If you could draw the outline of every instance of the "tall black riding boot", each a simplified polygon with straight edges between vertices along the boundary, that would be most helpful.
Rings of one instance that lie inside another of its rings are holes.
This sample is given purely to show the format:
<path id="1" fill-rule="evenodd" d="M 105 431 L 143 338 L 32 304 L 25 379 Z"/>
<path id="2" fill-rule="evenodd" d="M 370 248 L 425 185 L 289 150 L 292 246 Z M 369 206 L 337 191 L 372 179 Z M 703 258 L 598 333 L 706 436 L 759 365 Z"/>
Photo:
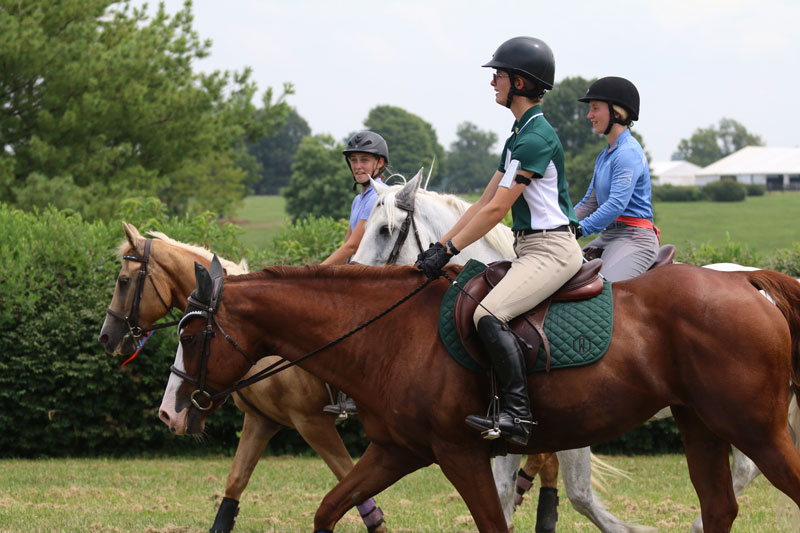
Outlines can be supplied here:
<path id="1" fill-rule="evenodd" d="M 527 386 L 526 366 L 523 353 L 513 333 L 501 322 L 493 316 L 485 316 L 480 319 L 477 325 L 477 332 L 490 358 L 497 382 L 500 399 L 499 429 L 502 435 L 513 443 L 521 445 L 527 444 L 532 425 Z M 467 424 L 482 431 L 486 431 L 495 427 L 492 418 L 469 414 L 466 419 Z"/>

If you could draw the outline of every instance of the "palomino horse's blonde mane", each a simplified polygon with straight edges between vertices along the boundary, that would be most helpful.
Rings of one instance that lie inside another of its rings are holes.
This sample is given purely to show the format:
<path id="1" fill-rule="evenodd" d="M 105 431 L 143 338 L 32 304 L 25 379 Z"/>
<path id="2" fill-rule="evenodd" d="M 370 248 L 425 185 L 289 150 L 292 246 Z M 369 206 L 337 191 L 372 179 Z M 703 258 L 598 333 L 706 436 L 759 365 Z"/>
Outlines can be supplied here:
<path id="1" fill-rule="evenodd" d="M 210 261 L 213 257 L 214 253 L 201 246 L 184 243 L 171 238 L 161 232 L 153 231 L 148 231 L 147 234 L 154 238 L 174 246 L 193 253 Z M 249 269 L 246 259 L 242 259 L 238 264 L 218 256 L 218 259 L 228 275 L 239 275 L 248 273 Z M 117 252 L 120 258 L 130 252 L 131 246 L 127 240 L 120 245 Z"/>
<path id="2" fill-rule="evenodd" d="M 386 210 L 387 222 L 390 233 L 401 219 L 405 212 L 398 208 L 396 204 L 396 197 L 403 189 L 403 185 L 391 185 L 377 189 L 378 201 Z M 495 226 L 484 238 L 490 246 L 504 257 L 514 257 L 513 245 L 510 232 L 504 232 L 501 227 Z M 440 194 L 420 188 L 415 193 L 444 203 L 455 211 L 459 217 L 468 209 L 469 204 L 456 196 L 448 194 Z"/>

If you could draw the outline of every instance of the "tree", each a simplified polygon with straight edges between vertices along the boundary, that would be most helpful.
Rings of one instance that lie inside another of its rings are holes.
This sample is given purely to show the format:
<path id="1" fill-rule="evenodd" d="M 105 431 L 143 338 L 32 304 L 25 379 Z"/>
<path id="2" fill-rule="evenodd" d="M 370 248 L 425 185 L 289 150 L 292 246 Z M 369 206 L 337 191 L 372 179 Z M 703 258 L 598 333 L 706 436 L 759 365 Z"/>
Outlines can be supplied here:
<path id="1" fill-rule="evenodd" d="M 492 149 L 497 141 L 497 133 L 481 131 L 476 125 L 470 122 L 462 122 L 457 128 L 457 140 L 452 143 L 448 156 L 448 173 L 444 183 L 445 191 L 461 193 L 482 190 L 487 184 L 499 161 L 499 155 L 492 153 Z"/>
<path id="2" fill-rule="evenodd" d="M 259 162 L 261 166 L 260 176 L 253 188 L 254 194 L 277 194 L 281 188 L 288 185 L 292 172 L 291 168 L 293 160 L 303 138 L 311 134 L 311 130 L 305 119 L 299 115 L 295 109 L 290 109 L 284 124 L 273 133 L 248 144 L 248 150 Z"/>
<path id="3" fill-rule="evenodd" d="M 701 166 L 706 166 L 718 160 L 747 146 L 763 146 L 763 141 L 760 136 L 751 133 L 740 123 L 732 119 L 722 118 L 717 129 L 712 125 L 707 128 L 698 128 L 689 139 L 682 139 L 678 146 L 678 153 L 682 159 Z"/>
<path id="4" fill-rule="evenodd" d="M 588 104 L 577 101 L 583 97 L 590 86 L 596 79 L 588 80 L 578 76 L 568 78 L 556 83 L 553 89 L 544 96 L 542 107 L 544 114 L 557 133 L 565 152 L 572 154 L 581 152 L 588 146 L 596 146 L 600 137 L 593 132 L 591 125 L 586 117 L 588 112 Z"/>
<path id="5" fill-rule="evenodd" d="M 435 177 L 444 175 L 445 155 L 444 149 L 438 142 L 434 128 L 428 123 L 419 117 L 401 108 L 387 105 L 373 107 L 364 122 L 366 128 L 383 136 L 389 147 L 389 169 L 393 172 L 402 174 L 407 177 L 411 177 L 422 167 L 429 169 L 435 157 L 435 163 L 431 180 L 435 184 Z"/>
<path id="6" fill-rule="evenodd" d="M 124 197 L 164 195 L 173 211 L 185 210 L 190 203 L 171 192 L 193 189 L 197 207 L 223 210 L 244 193 L 249 172 L 242 173 L 244 139 L 261 137 L 278 124 L 289 108 L 282 99 L 293 90 L 285 84 L 283 94 L 274 103 L 272 90 L 264 92 L 262 113 L 256 113 L 252 100 L 257 88 L 250 78 L 250 72 L 198 74 L 192 70 L 192 61 L 209 55 L 210 41 L 202 42 L 192 27 L 191 3 L 169 18 L 162 4 L 151 19 L 143 9 L 131 8 L 130 1 L 94 0 L 32 0 L 24 2 L 5 2 L 0 11 L 0 98 L 4 102 L 0 120 L 0 195 L 6 202 L 21 198 L 44 205 L 52 195 L 42 194 L 41 180 L 53 180 L 69 197 L 89 199 L 91 205 L 72 205 L 90 216 L 109 216 Z M 206 192 L 194 185 L 196 179 L 213 180 L 226 194 L 223 204 L 217 189 Z"/>
<path id="7" fill-rule="evenodd" d="M 282 192 L 286 200 L 286 211 L 294 223 L 311 215 L 317 217 L 348 218 L 353 197 L 355 193 L 352 187 L 353 181 L 352 175 L 342 155 L 344 145 L 335 141 L 332 136 L 324 134 L 303 138 L 297 151 L 292 166 L 292 173 L 289 184 Z"/>

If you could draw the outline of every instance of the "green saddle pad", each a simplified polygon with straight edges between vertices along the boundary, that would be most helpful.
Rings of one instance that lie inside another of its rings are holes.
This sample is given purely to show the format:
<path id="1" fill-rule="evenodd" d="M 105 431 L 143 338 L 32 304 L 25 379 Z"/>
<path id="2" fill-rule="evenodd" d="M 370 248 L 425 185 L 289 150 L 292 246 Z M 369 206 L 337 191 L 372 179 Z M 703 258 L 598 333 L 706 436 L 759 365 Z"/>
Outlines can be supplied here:
<path id="1" fill-rule="evenodd" d="M 587 365 L 600 359 L 606 352 L 611 340 L 613 325 L 613 306 L 611 286 L 610 282 L 605 282 L 602 292 L 596 297 L 575 302 L 556 302 L 552 303 L 545 319 L 544 329 L 550 343 L 551 355 L 551 369 Z M 458 287 L 452 285 L 446 292 L 440 308 L 439 325 L 440 338 L 451 355 L 459 364 L 472 371 L 485 374 L 486 370 L 469 355 L 459 339 L 454 320 L 453 311 L 456 299 L 460 291 Z M 487 265 L 471 259 L 464 267 L 456 279 L 457 283 L 462 287 L 473 277 L 485 269 Z M 544 371 L 546 355 L 544 348 L 540 346 L 539 353 L 535 364 L 528 368 L 528 373 Z"/>

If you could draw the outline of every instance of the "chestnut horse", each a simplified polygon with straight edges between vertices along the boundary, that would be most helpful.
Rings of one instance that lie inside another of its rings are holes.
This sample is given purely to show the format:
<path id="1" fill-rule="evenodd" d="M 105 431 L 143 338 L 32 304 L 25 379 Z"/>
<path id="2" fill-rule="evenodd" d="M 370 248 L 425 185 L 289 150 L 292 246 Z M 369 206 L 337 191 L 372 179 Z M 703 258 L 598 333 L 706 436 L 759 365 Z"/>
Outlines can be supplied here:
<path id="1" fill-rule="evenodd" d="M 331 400 L 324 383 L 299 367 L 294 367 L 269 380 L 261 381 L 232 396 L 236 405 L 244 414 L 242 432 L 225 486 L 225 498 L 219 508 L 212 532 L 232 530 L 239 501 L 259 460 L 271 438 L 285 427 L 296 429 L 304 440 L 322 457 L 337 479 L 341 479 L 353 467 L 353 462 L 335 427 L 335 418 L 322 412 L 322 408 Z M 108 314 L 100 332 L 99 341 L 109 353 L 131 355 L 135 350 L 137 326 L 145 331 L 166 315 L 171 306 L 184 310 L 187 298 L 194 287 L 194 262 L 209 265 L 213 254 L 203 248 L 175 241 L 163 234 L 154 232 L 148 251 L 146 276 L 138 303 L 134 305 L 135 295 L 139 290 L 136 281 L 143 266 L 137 259 L 144 259 L 147 239 L 132 225 L 123 222 L 126 238 L 118 252 L 123 262 Z M 246 265 L 222 260 L 227 274 L 247 273 Z M 268 357 L 261 360 L 249 373 L 254 373 L 280 359 L 276 357 Z M 364 518 L 365 523 L 374 526 L 378 516 L 372 515 Z M 386 530 L 382 524 L 372 529 L 379 533 Z M 374 508 L 374 502 L 368 502 L 364 511 Z M 125 318 L 133 319 L 130 325 Z M 135 306 L 139 312 L 131 311 Z"/>
<path id="2" fill-rule="evenodd" d="M 486 377 L 466 370 L 448 355 L 437 333 L 439 307 L 448 284 L 443 278 L 428 284 L 414 267 L 273 267 L 258 273 L 228 278 L 223 285 L 221 268 L 212 261 L 211 274 L 196 264 L 197 286 L 180 326 L 180 345 L 160 410 L 162 420 L 176 433 L 200 433 L 208 416 L 250 368 L 247 357 L 276 353 L 353 396 L 371 444 L 355 467 L 324 497 L 314 519 L 315 530 L 328 532 L 356 501 L 375 495 L 409 473 L 436 461 L 464 500 L 480 531 L 508 531 L 490 468 L 491 445 L 463 422 L 466 415 L 485 411 L 491 387 Z M 729 453 L 731 443 L 748 455 L 772 484 L 800 505 L 800 458 L 786 426 L 790 390 L 796 391 L 800 358 L 800 286 L 793 278 L 770 271 L 724 273 L 687 265 L 671 265 L 613 285 L 613 337 L 604 358 L 591 365 L 529 375 L 528 380 L 536 429 L 527 447 L 508 445 L 511 453 L 536 453 L 581 447 L 613 438 L 638 426 L 662 408 L 670 405 L 684 442 L 691 479 L 699 499 L 706 532 L 729 532 L 738 510 L 731 480 Z M 406 308 L 402 321 L 384 318 L 394 309 Z M 764 299 L 757 289 L 764 289 L 777 304 Z M 447 267 L 453 278 L 458 267 Z"/>

